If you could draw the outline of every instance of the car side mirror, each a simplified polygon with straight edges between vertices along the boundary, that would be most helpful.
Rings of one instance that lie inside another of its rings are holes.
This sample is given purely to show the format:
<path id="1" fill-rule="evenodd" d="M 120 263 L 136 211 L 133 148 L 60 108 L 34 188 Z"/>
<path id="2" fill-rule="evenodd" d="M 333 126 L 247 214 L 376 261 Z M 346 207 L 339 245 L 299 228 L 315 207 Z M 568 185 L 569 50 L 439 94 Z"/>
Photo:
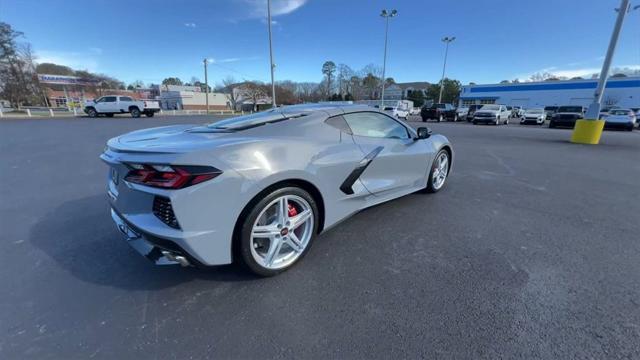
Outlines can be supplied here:
<path id="1" fill-rule="evenodd" d="M 427 127 L 421 127 L 417 128 L 417 139 L 426 139 L 430 137 L 432 133 L 432 130 Z"/>

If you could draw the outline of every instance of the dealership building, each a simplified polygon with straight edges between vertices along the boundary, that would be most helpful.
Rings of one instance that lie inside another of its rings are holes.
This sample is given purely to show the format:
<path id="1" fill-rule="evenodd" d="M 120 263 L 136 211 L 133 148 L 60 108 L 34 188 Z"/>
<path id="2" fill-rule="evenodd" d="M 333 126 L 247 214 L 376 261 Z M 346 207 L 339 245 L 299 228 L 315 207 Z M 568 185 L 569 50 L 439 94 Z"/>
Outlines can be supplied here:
<path id="1" fill-rule="evenodd" d="M 583 80 L 553 81 L 519 83 L 476 85 L 469 85 L 463 86 L 460 95 L 459 105 L 486 104 L 501 104 L 529 108 L 559 105 L 577 105 L 588 106 L 593 100 L 594 93 L 597 86 L 598 79 Z M 640 107 L 640 77 L 623 77 L 619 78 L 610 78 L 607 82 L 602 101 L 603 106 L 614 106 L 627 108 L 634 107 Z"/>

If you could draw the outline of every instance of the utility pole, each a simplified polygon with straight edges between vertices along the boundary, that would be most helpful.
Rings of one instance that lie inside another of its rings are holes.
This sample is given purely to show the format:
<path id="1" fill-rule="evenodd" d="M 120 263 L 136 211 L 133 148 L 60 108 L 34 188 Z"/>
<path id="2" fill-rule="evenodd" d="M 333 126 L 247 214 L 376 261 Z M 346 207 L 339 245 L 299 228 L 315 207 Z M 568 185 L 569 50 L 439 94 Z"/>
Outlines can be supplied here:
<path id="1" fill-rule="evenodd" d="M 444 61 L 442 75 L 440 83 L 440 89 L 439 94 L 438 103 L 442 103 L 442 98 L 444 85 L 444 81 L 446 66 L 448 51 L 449 44 L 455 40 L 457 38 L 453 37 L 445 37 L 441 40 L 446 43 Z"/>
<path id="2" fill-rule="evenodd" d="M 387 47 L 389 19 L 393 17 L 397 16 L 397 10 L 392 10 L 389 12 L 383 9 L 380 15 L 381 17 L 385 18 L 385 36 L 384 49 L 383 68 L 382 79 L 381 100 L 380 109 L 383 110 L 384 108 L 384 99 L 385 85 L 386 79 L 385 77 L 386 69 Z"/>
<path id="3" fill-rule="evenodd" d="M 622 26 L 626 15 L 630 10 L 630 0 L 621 0 L 621 6 L 617 9 L 618 14 L 600 74 L 597 87 L 594 93 L 593 101 L 589 106 L 584 118 L 577 120 L 571 138 L 571 142 L 575 143 L 595 145 L 599 143 L 605 123 L 605 121 L 600 119 L 601 102 L 608 78 L 612 60 L 614 55 Z"/>
<path id="4" fill-rule="evenodd" d="M 271 0 L 267 0 L 268 12 L 267 10 L 268 17 L 267 21 L 268 21 L 269 46 L 270 58 L 270 71 L 271 75 L 272 97 L 272 108 L 276 108 L 276 96 L 275 89 L 274 74 L 275 66 L 273 60 L 272 36 L 272 31 L 271 8 Z"/>
<path id="5" fill-rule="evenodd" d="M 208 59 L 206 57 L 203 61 L 204 67 L 205 88 L 206 102 L 206 113 L 208 116 L 210 107 L 209 106 L 209 99 L 208 94 L 209 96 L 208 76 L 207 67 L 208 63 Z"/>

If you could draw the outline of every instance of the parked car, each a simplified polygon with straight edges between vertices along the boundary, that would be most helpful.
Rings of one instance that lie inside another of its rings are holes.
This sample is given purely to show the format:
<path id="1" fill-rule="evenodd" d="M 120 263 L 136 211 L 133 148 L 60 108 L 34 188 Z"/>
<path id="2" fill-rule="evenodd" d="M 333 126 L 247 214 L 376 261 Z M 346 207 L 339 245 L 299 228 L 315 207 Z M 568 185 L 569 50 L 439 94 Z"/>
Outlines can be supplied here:
<path id="1" fill-rule="evenodd" d="M 605 128 L 622 128 L 632 132 L 637 122 L 637 118 L 635 112 L 630 109 L 611 109 L 608 115 L 605 119 Z"/>
<path id="2" fill-rule="evenodd" d="M 96 117 L 102 115 L 109 117 L 111 117 L 115 114 L 119 114 L 130 113 L 132 117 L 137 118 L 143 114 L 149 117 L 153 117 L 156 112 L 160 111 L 159 102 L 150 100 L 136 100 L 128 96 L 109 95 L 101 97 L 96 100 L 90 100 L 85 102 L 84 111 L 89 117 Z"/>
<path id="3" fill-rule="evenodd" d="M 509 123 L 509 119 L 511 112 L 505 105 L 491 104 L 489 105 L 484 105 L 481 109 L 476 111 L 474 115 L 473 122 L 474 126 L 479 123 L 494 124 L 494 125 L 507 124 Z"/>
<path id="4" fill-rule="evenodd" d="M 466 118 L 468 122 L 471 122 L 475 113 L 478 109 L 481 109 L 483 105 L 478 105 L 474 104 L 469 106 L 469 110 L 468 110 Z"/>
<path id="5" fill-rule="evenodd" d="M 131 246 L 142 255 L 157 264 L 175 264 L 201 266 L 228 264 L 237 259 L 259 276 L 273 276 L 288 269 L 302 259 L 317 235 L 358 211 L 421 190 L 434 193 L 444 188 L 454 159 L 452 146 L 445 136 L 432 134 L 426 126 L 416 129 L 371 107 L 354 105 L 305 104 L 279 108 L 204 125 L 177 125 L 135 131 L 109 140 L 101 158 L 108 166 L 107 193 L 113 221 Z"/>
<path id="6" fill-rule="evenodd" d="M 423 123 L 430 119 L 435 119 L 439 122 L 447 120 L 448 121 L 458 121 L 458 116 L 456 110 L 454 106 L 450 104 L 440 103 L 436 103 L 428 107 L 423 107 L 421 111 L 421 116 Z"/>
<path id="7" fill-rule="evenodd" d="M 467 116 L 469 111 L 469 107 L 465 106 L 461 106 L 456 109 L 456 110 L 458 117 L 458 119 L 466 119 Z"/>
<path id="8" fill-rule="evenodd" d="M 555 114 L 557 112 L 558 108 L 558 106 L 546 106 L 544 108 L 546 115 L 546 120 L 550 120 L 554 113 Z"/>
<path id="9" fill-rule="evenodd" d="M 549 128 L 554 128 L 558 126 L 567 127 L 573 128 L 577 120 L 584 118 L 585 109 L 581 106 L 571 105 L 566 106 L 559 106 L 557 110 L 553 115 L 549 123 Z"/>
<path id="10" fill-rule="evenodd" d="M 520 119 L 520 124 L 530 124 L 543 125 L 545 122 L 546 114 L 543 108 L 536 108 L 524 110 L 524 112 Z"/>
<path id="11" fill-rule="evenodd" d="M 407 109 L 404 109 L 397 106 L 393 107 L 385 107 L 384 110 L 386 112 L 397 118 L 400 118 L 407 119 L 409 112 Z"/>

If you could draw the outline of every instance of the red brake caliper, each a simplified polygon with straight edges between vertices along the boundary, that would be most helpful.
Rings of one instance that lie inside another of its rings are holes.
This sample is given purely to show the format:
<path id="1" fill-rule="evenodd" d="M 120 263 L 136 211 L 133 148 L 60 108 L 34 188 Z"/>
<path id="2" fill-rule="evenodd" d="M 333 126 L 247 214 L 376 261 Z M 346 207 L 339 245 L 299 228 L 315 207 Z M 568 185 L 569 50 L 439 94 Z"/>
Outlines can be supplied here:
<path id="1" fill-rule="evenodd" d="M 290 203 L 288 203 L 288 215 L 289 217 L 293 217 L 297 215 L 298 213 L 297 209 Z"/>

